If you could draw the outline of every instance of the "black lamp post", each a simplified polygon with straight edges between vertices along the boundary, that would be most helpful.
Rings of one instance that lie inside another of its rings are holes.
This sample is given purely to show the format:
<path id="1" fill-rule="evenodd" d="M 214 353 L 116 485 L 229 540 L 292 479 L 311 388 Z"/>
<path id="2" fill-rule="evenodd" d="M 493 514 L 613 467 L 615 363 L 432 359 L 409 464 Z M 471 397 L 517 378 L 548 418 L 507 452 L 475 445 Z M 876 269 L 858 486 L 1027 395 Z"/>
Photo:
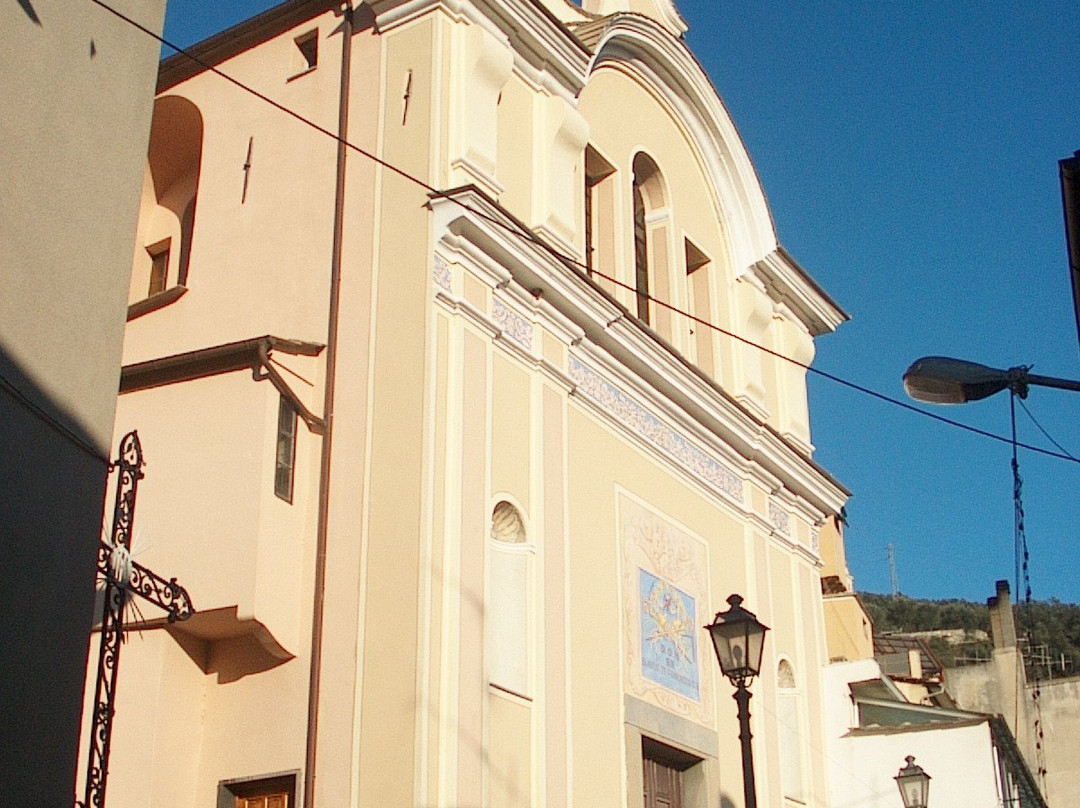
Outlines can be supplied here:
<path id="1" fill-rule="evenodd" d="M 931 778 L 921 767 L 914 763 L 915 757 L 910 755 L 905 758 L 907 765 L 899 770 L 898 774 L 895 778 L 902 797 L 904 808 L 927 808 L 929 783 Z"/>
<path id="2" fill-rule="evenodd" d="M 748 685 L 760 671 L 764 637 L 769 628 L 759 621 L 754 614 L 742 608 L 742 597 L 733 593 L 727 600 L 729 611 L 717 613 L 712 624 L 705 627 L 709 631 L 722 672 L 735 685 L 736 691 L 733 697 L 737 701 L 743 764 L 744 796 L 745 808 L 757 808 L 755 781 L 751 743 L 750 716 L 748 707 L 751 696 Z"/>

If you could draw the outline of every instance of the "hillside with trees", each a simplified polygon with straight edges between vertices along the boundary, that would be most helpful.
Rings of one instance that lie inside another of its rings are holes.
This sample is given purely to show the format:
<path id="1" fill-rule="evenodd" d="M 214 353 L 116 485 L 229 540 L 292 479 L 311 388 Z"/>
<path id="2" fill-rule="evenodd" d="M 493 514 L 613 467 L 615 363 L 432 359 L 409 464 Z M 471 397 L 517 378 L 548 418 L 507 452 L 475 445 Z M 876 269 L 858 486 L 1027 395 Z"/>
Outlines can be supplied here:
<path id="1" fill-rule="evenodd" d="M 964 642 L 956 645 L 938 637 L 930 638 L 927 642 L 946 668 L 981 658 L 988 659 L 991 652 L 989 611 L 985 604 L 956 600 L 923 600 L 866 593 L 860 593 L 860 598 L 873 623 L 875 634 L 920 632 L 959 629 L 967 633 Z M 1018 638 L 1027 639 L 1029 650 L 1025 650 L 1030 674 L 1044 677 L 1080 674 L 1080 606 L 1051 601 L 1015 605 L 1014 610 Z"/>

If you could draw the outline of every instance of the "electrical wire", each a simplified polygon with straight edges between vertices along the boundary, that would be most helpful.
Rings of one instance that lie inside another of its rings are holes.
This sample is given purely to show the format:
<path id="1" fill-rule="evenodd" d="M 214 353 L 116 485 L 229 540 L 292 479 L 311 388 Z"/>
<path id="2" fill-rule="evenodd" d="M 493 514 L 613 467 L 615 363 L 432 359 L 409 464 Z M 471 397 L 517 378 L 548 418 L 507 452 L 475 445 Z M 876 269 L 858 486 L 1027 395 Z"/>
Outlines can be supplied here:
<path id="1" fill-rule="evenodd" d="M 1020 577 L 1022 572 L 1023 591 L 1023 601 L 1027 608 L 1022 616 L 1026 624 L 1025 633 L 1030 654 L 1034 655 L 1033 617 L 1030 612 L 1032 597 L 1030 570 L 1030 553 L 1026 536 L 1025 513 L 1022 498 L 1023 485 L 1018 459 L 1018 449 L 1015 402 L 1022 401 L 1016 390 L 1010 390 L 1011 431 L 1013 444 L 1011 465 L 1014 493 L 1014 534 L 1018 598 L 1020 593 Z M 1032 658 L 1033 687 L 1031 692 L 1034 712 L 1033 727 L 1036 763 L 1036 775 L 1042 789 L 1045 794 L 1047 769 L 1044 745 L 1045 737 L 1041 704 L 1041 685 L 1042 671 L 1038 663 Z M 1018 726 L 1021 719 L 1019 705 L 1023 686 L 1016 688 L 1014 710 L 1015 722 Z M 1024 663 L 1022 659 L 1017 674 L 1021 686 L 1024 682 Z"/>
<path id="2" fill-rule="evenodd" d="M 425 181 L 368 151 L 233 77 L 187 50 L 173 43 L 101 0 L 88 0 L 94 4 L 167 47 L 236 87 L 310 128 L 434 195 L 443 193 Z M 716 325 L 650 295 L 644 295 L 653 303 L 683 316 L 698 324 L 801 368 L 810 373 L 857 392 L 950 426 L 1006 444 L 1013 444 L 1010 438 L 939 415 L 794 359 Z M 561 262 L 585 274 L 605 280 L 622 288 L 638 293 L 635 287 L 591 269 L 575 258 L 561 252 L 520 223 L 509 223 L 473 208 L 461 200 L 446 197 L 467 212 L 505 231 L 529 241 Z M 1080 460 L 1065 452 L 1059 453 L 1037 446 L 1020 443 L 1020 447 L 1050 457 L 1080 464 Z"/>
<path id="3" fill-rule="evenodd" d="M 1034 416 L 1023 400 L 1019 398 L 1018 402 L 1028 417 L 1044 436 L 1048 440 L 1059 450 L 1073 460 L 1077 459 L 1074 455 L 1069 452 L 1057 441 L 1053 438 Z"/>

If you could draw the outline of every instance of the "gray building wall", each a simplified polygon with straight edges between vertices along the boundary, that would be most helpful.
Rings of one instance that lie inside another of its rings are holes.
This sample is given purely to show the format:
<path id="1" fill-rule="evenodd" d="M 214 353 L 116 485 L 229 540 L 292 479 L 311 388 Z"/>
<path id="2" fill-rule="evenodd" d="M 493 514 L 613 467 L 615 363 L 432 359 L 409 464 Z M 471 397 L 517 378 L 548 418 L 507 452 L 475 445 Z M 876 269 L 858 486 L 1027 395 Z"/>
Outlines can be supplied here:
<path id="1" fill-rule="evenodd" d="M 87 0 L 18 0 L 0 4 L 0 46 L 5 58 L 0 77 L 0 555 L 0 681 L 4 681 L 4 720 L 0 725 L 0 771 L 4 772 L 6 805 L 71 805 L 77 761 L 84 670 L 94 597 L 94 573 L 110 447 L 138 201 L 144 167 L 159 47 L 155 40 Z M 110 0 L 111 5 L 151 29 L 161 31 L 165 0 Z"/>

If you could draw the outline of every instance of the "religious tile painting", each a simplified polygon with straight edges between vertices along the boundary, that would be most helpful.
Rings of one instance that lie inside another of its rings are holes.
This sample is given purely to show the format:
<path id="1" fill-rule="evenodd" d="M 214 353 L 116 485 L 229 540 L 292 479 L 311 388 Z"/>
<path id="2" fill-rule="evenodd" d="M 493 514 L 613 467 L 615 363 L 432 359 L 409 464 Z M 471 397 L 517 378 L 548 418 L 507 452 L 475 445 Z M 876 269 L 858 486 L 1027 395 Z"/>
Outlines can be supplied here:
<path id="1" fill-rule="evenodd" d="M 708 725 L 711 720 L 711 695 L 702 660 L 702 643 L 708 641 L 702 626 L 709 620 L 700 616 L 709 609 L 707 544 L 669 516 L 622 490 L 617 497 L 620 538 L 622 606 L 623 610 L 624 684 L 627 693 L 678 715 Z"/>
<path id="2" fill-rule="evenodd" d="M 700 699 L 697 659 L 697 632 L 695 602 L 693 598 L 662 579 L 644 570 L 639 570 L 641 606 L 641 667 L 643 676 L 655 682 L 696 701 Z"/>

